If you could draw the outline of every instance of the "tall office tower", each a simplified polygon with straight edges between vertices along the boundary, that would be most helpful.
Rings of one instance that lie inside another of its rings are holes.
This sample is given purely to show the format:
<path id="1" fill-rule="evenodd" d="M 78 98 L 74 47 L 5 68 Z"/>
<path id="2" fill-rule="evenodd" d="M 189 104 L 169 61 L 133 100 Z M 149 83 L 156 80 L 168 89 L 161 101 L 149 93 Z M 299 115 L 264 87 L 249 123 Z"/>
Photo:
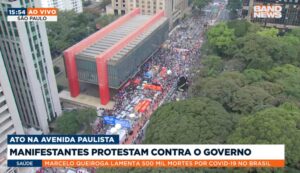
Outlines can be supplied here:
<path id="1" fill-rule="evenodd" d="M 77 13 L 79 13 L 83 12 L 82 0 L 41 0 L 41 7 L 51 7 L 58 8 L 60 10 L 65 11 L 69 11 L 73 10 Z"/>
<path id="2" fill-rule="evenodd" d="M 7 8 L 34 7 L 40 7 L 39 0 L 0 0 L 0 48 L 9 79 L 15 99 L 22 123 L 27 128 L 32 127 L 45 133 L 49 132 L 48 123 L 52 121 L 57 116 L 61 114 L 61 109 L 54 73 L 49 47 L 45 24 L 44 22 L 8 22 L 6 15 Z"/>
<path id="3" fill-rule="evenodd" d="M 15 101 L 8 78 L 5 66 L 0 51 L 0 172 L 13 172 L 15 168 L 7 168 L 7 163 L 6 159 L 7 153 L 7 149 L 6 145 L 7 141 L 7 135 L 12 134 L 24 134 L 18 111 L 16 105 Z"/>

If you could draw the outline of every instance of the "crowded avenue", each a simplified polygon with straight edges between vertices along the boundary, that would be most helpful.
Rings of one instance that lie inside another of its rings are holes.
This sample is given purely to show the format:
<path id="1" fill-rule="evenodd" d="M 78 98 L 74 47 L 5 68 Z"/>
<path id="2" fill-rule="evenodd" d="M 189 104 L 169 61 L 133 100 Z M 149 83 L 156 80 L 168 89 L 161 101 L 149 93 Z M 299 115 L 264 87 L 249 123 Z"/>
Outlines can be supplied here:
<path id="1" fill-rule="evenodd" d="M 187 98 L 187 90 L 192 81 L 193 77 L 196 73 L 196 69 L 195 65 L 199 64 L 200 48 L 204 38 L 203 34 L 206 28 L 213 24 L 217 21 L 225 7 L 226 2 L 222 1 L 215 1 L 202 10 L 200 17 L 198 13 L 184 19 L 170 32 L 168 40 L 162 45 L 160 49 L 156 52 L 145 62 L 140 71 L 135 77 L 127 82 L 117 93 L 114 99 L 116 103 L 113 110 L 98 110 L 98 117 L 94 125 L 93 134 L 118 134 L 120 137 L 120 143 L 125 144 L 136 144 L 141 143 L 150 118 L 153 112 L 161 105 L 167 102 L 181 100 Z"/>

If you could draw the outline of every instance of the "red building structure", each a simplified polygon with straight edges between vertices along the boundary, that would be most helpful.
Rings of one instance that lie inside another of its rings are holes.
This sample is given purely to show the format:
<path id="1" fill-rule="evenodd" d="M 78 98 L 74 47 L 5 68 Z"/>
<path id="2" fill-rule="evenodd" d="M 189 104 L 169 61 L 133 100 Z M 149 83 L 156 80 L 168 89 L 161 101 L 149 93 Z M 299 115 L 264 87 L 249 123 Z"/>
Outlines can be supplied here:
<path id="1" fill-rule="evenodd" d="M 164 11 L 160 11 L 155 15 L 148 18 L 145 22 L 141 22 L 134 30 L 126 31 L 130 33 L 124 36 L 119 40 L 115 39 L 111 42 L 118 41 L 113 44 L 108 46 L 102 51 L 95 50 L 96 54 L 94 56 L 95 60 L 89 60 L 89 62 L 95 63 L 95 67 L 97 72 L 95 75 L 97 76 L 97 83 L 99 87 L 99 91 L 101 104 L 106 105 L 110 100 L 110 94 L 108 62 L 117 54 L 127 46 L 143 35 L 151 30 L 151 28 L 165 17 Z M 121 17 L 109 25 L 69 48 L 64 52 L 64 56 L 67 76 L 69 84 L 70 93 L 72 97 L 77 97 L 80 93 L 80 82 L 78 74 L 78 62 L 76 62 L 76 56 L 83 52 L 100 41 L 106 37 L 114 31 L 116 31 L 125 24 L 140 14 L 140 9 L 136 9 Z"/>

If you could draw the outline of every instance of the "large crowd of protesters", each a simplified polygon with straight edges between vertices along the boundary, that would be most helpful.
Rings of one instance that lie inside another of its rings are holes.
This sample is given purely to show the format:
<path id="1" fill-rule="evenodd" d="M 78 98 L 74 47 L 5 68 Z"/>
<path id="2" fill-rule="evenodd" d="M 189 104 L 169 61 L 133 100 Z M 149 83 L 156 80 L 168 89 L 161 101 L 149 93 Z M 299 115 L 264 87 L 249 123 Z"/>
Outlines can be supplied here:
<path id="1" fill-rule="evenodd" d="M 200 49 L 203 39 L 203 34 L 206 27 L 206 23 L 210 20 L 210 16 L 198 18 L 194 17 L 188 18 L 180 22 L 179 25 L 170 32 L 168 40 L 161 47 L 157 52 L 153 54 L 145 64 L 141 67 L 141 71 L 118 91 L 114 97 L 115 105 L 112 110 L 105 110 L 101 111 L 102 117 L 98 119 L 94 129 L 94 134 L 119 134 L 121 130 L 125 132 L 122 138 L 120 138 L 120 143 L 139 143 L 142 141 L 145 129 L 145 125 L 149 120 L 152 113 L 162 104 L 169 101 L 173 101 L 185 99 L 188 96 L 186 90 L 178 90 L 178 81 L 181 76 L 187 79 L 186 85 L 190 84 L 195 74 L 193 72 L 195 65 L 199 64 Z M 103 116 L 112 116 L 118 119 L 128 120 L 131 124 L 131 128 L 125 128 L 120 125 L 116 129 L 117 124 L 107 124 L 103 119 Z"/>
<path id="2" fill-rule="evenodd" d="M 203 40 L 203 34 L 208 23 L 213 24 L 214 19 L 217 18 L 217 14 L 207 13 L 212 6 L 216 6 L 216 4 L 210 4 L 203 10 L 206 14 L 195 15 L 184 20 L 169 34 L 169 39 L 143 66 L 138 74 L 124 86 L 119 90 L 114 99 L 116 104 L 112 110 L 102 110 L 101 112 L 102 116 L 95 121 L 93 133 L 96 134 L 108 134 L 113 125 L 105 124 L 102 117 L 106 115 L 122 119 L 129 119 L 132 124 L 131 128 L 120 128 L 127 133 L 125 133 L 124 138 L 119 142 L 129 144 L 137 144 L 142 143 L 147 126 L 151 115 L 158 107 L 164 103 L 171 101 L 181 100 L 187 98 L 187 92 L 178 90 L 178 81 L 180 77 L 186 77 L 190 84 L 195 74 L 193 70 L 199 68 L 194 65 L 199 65 L 200 47 Z M 139 103 L 144 100 L 148 100 L 151 103 L 142 111 L 135 109 Z M 50 172 L 48 173 L 60 172 L 57 168 L 45 169 L 42 168 L 36 171 L 37 173 Z M 150 85 L 159 86 L 159 89 L 155 88 L 144 88 L 145 85 Z M 80 172 L 79 170 L 83 172 L 89 172 L 89 171 L 81 169 L 77 169 L 76 172 Z M 219 9 L 223 7 L 222 5 L 217 5 Z M 137 116 L 130 117 L 133 113 Z M 95 171 L 93 168 L 91 172 Z"/>

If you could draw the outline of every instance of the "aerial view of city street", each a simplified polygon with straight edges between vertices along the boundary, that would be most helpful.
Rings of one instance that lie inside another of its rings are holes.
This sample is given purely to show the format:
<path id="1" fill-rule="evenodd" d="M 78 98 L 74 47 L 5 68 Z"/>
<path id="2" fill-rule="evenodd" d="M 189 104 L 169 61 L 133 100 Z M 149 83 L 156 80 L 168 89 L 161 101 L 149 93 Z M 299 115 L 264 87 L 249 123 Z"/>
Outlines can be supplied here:
<path id="1" fill-rule="evenodd" d="M 0 0 L 0 173 L 228 173 L 300 173 L 300 0 L 294 0 Z M 248 167 L 192 167 L 176 166 L 168 168 L 138 167 L 75 167 L 12 167 L 8 165 L 8 134 L 25 135 L 118 135 L 120 145 L 173 144 L 277 144 L 284 144 L 284 167 L 266 167 L 263 162 Z M 10 21 L 11 9 L 37 8 L 58 9 L 57 21 L 19 21 Z"/>

